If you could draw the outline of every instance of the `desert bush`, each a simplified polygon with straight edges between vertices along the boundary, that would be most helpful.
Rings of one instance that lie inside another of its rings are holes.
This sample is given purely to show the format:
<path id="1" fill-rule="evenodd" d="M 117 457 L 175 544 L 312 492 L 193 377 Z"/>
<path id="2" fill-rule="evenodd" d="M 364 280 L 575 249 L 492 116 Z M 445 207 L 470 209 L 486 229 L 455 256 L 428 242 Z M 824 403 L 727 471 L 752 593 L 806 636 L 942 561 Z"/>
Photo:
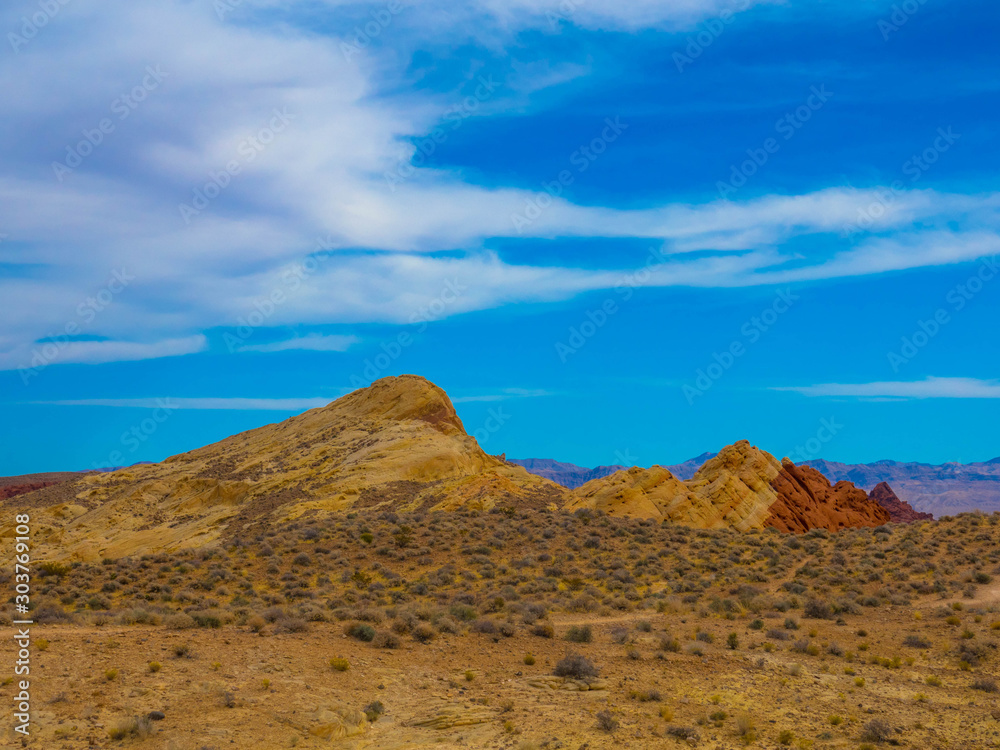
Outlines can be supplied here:
<path id="1" fill-rule="evenodd" d="M 345 628 L 345 633 L 351 637 L 364 642 L 370 642 L 374 640 L 376 635 L 376 631 L 371 625 L 360 623 L 353 623 Z"/>
<path id="2" fill-rule="evenodd" d="M 421 643 L 429 643 L 437 637 L 438 633 L 437 629 L 429 623 L 420 623 L 412 630 L 412 637 L 417 641 Z"/>
<path id="3" fill-rule="evenodd" d="M 498 629 L 496 624 L 493 620 L 485 619 L 481 619 L 476 621 L 472 624 L 471 629 L 475 632 L 488 635 L 494 635 L 498 633 Z"/>
<path id="4" fill-rule="evenodd" d="M 833 613 L 831 606 L 827 602 L 816 599 L 812 599 L 807 601 L 803 608 L 803 616 L 807 618 L 820 619 L 832 619 Z"/>
<path id="5" fill-rule="evenodd" d="M 582 655 L 571 652 L 562 658 L 557 664 L 554 670 L 555 675 L 561 677 L 569 677 L 577 679 L 586 679 L 596 677 L 599 673 L 598 668 Z"/>
<path id="6" fill-rule="evenodd" d="M 601 730 L 608 732 L 614 732 L 619 726 L 619 722 L 609 710 L 601 710 L 596 715 L 598 726 Z"/>
<path id="7" fill-rule="evenodd" d="M 992 678 L 984 677 L 974 681 L 971 685 L 972 689 L 990 693 L 995 693 L 1000 692 L 997 682 Z"/>
<path id="8" fill-rule="evenodd" d="M 629 697 L 640 702 L 658 702 L 662 701 L 662 695 L 657 689 L 649 689 L 645 690 L 629 690 Z"/>
<path id="9" fill-rule="evenodd" d="M 673 653 L 679 653 L 681 650 L 681 645 L 678 639 L 667 636 L 660 638 L 659 647 L 661 650 Z"/>
<path id="10" fill-rule="evenodd" d="M 565 636 L 566 640 L 577 643 L 590 643 L 593 639 L 592 629 L 590 625 L 574 626 L 569 627 Z"/>
<path id="11" fill-rule="evenodd" d="M 308 623 L 301 618 L 295 617 L 288 617 L 277 621 L 275 624 L 275 632 L 294 633 L 300 633 L 307 632 L 309 628 Z"/>
<path id="12" fill-rule="evenodd" d="M 892 727 L 885 721 L 881 719 L 873 719 L 864 726 L 860 739 L 865 742 L 883 743 L 888 741 L 892 738 L 893 732 Z"/>
<path id="13" fill-rule="evenodd" d="M 336 671 L 343 672 L 348 671 L 350 667 L 350 663 L 346 658 L 338 657 L 333 657 L 328 662 L 331 668 Z"/>
<path id="14" fill-rule="evenodd" d="M 176 614 L 167 616 L 163 621 L 164 626 L 171 629 L 188 629 L 196 627 L 197 623 L 190 615 L 183 613 Z"/>
<path id="15" fill-rule="evenodd" d="M 539 637 L 548 638 L 553 638 L 555 634 L 553 626 L 545 623 L 539 623 L 532 628 L 532 634 Z"/>
<path id="16" fill-rule="evenodd" d="M 914 648 L 926 649 L 930 648 L 931 644 L 927 639 L 920 636 L 911 634 L 906 636 L 903 641 L 903 645 Z"/>
<path id="17" fill-rule="evenodd" d="M 394 634 L 390 632 L 384 631 L 379 633 L 378 633 L 373 642 L 373 645 L 378 648 L 391 649 L 397 649 L 400 645 L 400 639 Z"/>
<path id="18" fill-rule="evenodd" d="M 132 738 L 136 738 L 140 739 L 148 737 L 152 732 L 152 723 L 150 718 L 145 716 L 137 716 L 128 718 L 118 721 L 109 731 L 109 735 L 112 740 L 122 740 Z"/>
<path id="19" fill-rule="evenodd" d="M 696 745 L 699 735 L 695 728 L 678 726 L 668 726 L 665 731 L 669 735 L 676 738 L 686 740 L 694 740 Z"/>
<path id="20" fill-rule="evenodd" d="M 744 744 L 750 744 L 757 739 L 756 725 L 752 717 L 748 713 L 744 713 L 737 716 L 736 724 L 737 734 Z"/>
<path id="21" fill-rule="evenodd" d="M 247 619 L 246 623 L 251 632 L 259 634 L 263 631 L 267 623 L 260 615 L 254 615 Z"/>

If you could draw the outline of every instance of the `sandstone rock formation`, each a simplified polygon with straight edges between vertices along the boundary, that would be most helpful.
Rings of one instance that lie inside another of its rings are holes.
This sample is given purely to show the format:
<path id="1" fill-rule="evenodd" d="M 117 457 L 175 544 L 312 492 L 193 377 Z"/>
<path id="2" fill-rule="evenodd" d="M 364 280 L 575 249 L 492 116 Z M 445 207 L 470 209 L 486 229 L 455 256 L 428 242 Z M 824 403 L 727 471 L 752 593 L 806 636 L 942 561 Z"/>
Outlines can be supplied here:
<path id="1" fill-rule="evenodd" d="M 834 485 L 816 469 L 808 466 L 798 466 L 786 459 L 782 465 L 782 470 L 772 483 L 779 500 L 771 507 L 767 525 L 786 531 L 801 533 L 812 528 L 824 528 L 833 531 L 848 527 L 872 527 L 887 523 L 891 520 L 889 512 L 876 502 L 870 499 L 866 493 L 849 482 L 842 481 Z"/>
<path id="2" fill-rule="evenodd" d="M 807 467 L 798 467 L 789 461 L 780 462 L 770 454 L 753 446 L 747 441 L 740 441 L 711 458 L 685 483 L 663 467 L 655 466 L 649 469 L 633 468 L 586 484 L 575 491 L 571 508 L 588 507 L 614 515 L 644 518 L 664 519 L 701 528 L 731 527 L 742 531 L 772 527 L 785 531 L 801 532 L 815 527 L 835 530 L 846 527 L 877 526 L 890 520 L 888 512 L 847 481 L 833 486 L 818 472 Z"/>
<path id="3" fill-rule="evenodd" d="M 484 452 L 466 431 L 444 391 L 421 377 L 407 375 L 383 379 L 324 407 L 152 464 L 92 475 L 10 500 L 35 507 L 35 544 L 47 545 L 56 557 L 91 559 L 203 546 L 221 539 L 250 534 L 271 520 L 356 508 L 401 510 L 511 507 L 560 507 L 570 498 L 566 489 Z"/>
<path id="4" fill-rule="evenodd" d="M 929 513 L 917 512 L 910 504 L 900 500 L 888 483 L 882 482 L 873 488 L 869 496 L 873 500 L 877 502 L 888 511 L 893 522 L 902 523 L 908 523 L 919 520 L 933 520 L 933 515 Z"/>

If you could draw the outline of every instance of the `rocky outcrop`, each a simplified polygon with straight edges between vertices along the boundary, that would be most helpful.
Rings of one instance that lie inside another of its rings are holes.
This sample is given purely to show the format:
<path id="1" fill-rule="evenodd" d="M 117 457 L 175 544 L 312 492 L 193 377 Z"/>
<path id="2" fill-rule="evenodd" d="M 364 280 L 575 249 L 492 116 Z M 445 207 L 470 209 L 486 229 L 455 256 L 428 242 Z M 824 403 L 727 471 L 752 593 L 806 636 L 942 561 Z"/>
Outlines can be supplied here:
<path id="1" fill-rule="evenodd" d="M 916 511 L 910 504 L 899 499 L 887 482 L 881 482 L 872 489 L 869 498 L 883 507 L 889 514 L 892 521 L 898 523 L 908 523 L 920 520 L 933 520 L 933 514 Z"/>
<path id="2" fill-rule="evenodd" d="M 745 441 L 740 441 L 711 458 L 685 483 L 666 468 L 657 466 L 647 469 L 634 468 L 590 482 L 576 490 L 571 508 L 587 507 L 614 515 L 642 518 L 664 519 L 699 528 L 732 528 L 742 531 L 771 527 L 788 532 L 803 532 L 813 528 L 823 528 L 833 531 L 847 527 L 877 526 L 890 520 L 888 512 L 848 481 L 832 485 L 821 473 L 808 467 L 796 466 L 787 459 L 783 462 Z"/>
<path id="3" fill-rule="evenodd" d="M 220 442 L 166 459 L 161 463 L 90 475 L 56 488 L 44 488 L 8 501 L 32 506 L 35 544 L 48 545 L 53 557 L 89 559 L 198 547 L 259 532 L 271 522 L 351 509 L 432 510 L 562 507 L 570 497 L 568 490 L 484 452 L 463 425 L 445 391 L 419 376 L 388 377 L 329 404 L 279 423 L 235 435 Z"/>
<path id="4" fill-rule="evenodd" d="M 800 533 L 815 528 L 823 528 L 834 531 L 844 528 L 874 527 L 891 521 L 889 512 L 850 482 L 842 481 L 834 485 L 816 469 L 808 466 L 797 466 L 785 458 L 780 472 L 771 483 L 779 499 L 771 507 L 767 525 L 783 531 Z"/>
<path id="5" fill-rule="evenodd" d="M 739 530 L 762 529 L 769 514 L 768 508 L 778 499 L 769 482 L 781 472 L 781 465 L 773 456 L 750 445 L 749 441 L 741 441 L 724 449 L 704 464 L 689 482 L 678 480 L 667 468 L 656 466 L 646 469 L 633 468 L 586 484 L 577 490 L 571 508 L 588 507 L 614 515 L 644 518 L 664 518 L 675 522 L 700 528 L 735 528 Z"/>

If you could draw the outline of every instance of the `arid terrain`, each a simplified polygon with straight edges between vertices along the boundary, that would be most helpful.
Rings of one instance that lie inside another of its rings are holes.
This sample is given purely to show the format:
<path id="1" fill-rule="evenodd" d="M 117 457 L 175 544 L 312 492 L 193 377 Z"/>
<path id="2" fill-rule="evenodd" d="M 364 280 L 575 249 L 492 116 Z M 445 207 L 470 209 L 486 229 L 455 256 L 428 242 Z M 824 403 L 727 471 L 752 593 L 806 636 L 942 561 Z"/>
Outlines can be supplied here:
<path id="1" fill-rule="evenodd" d="M 421 378 L 389 378 L 321 409 L 151 465 L 60 482 L 3 500 L 5 516 L 29 512 L 35 538 L 33 596 L 33 747 L 47 748 L 522 748 L 704 747 L 709 748 L 999 748 L 1000 515 L 970 514 L 899 524 L 861 489 L 777 459 L 745 442 L 728 447 L 685 483 L 663 468 L 624 470 L 571 491 L 486 454 L 465 432 L 445 394 Z M 15 643 L 4 638 L 0 659 L 13 664 Z M 9 704 L 17 690 L 8 678 L 0 694 Z M 8 725 L 2 746 L 22 745 Z"/>

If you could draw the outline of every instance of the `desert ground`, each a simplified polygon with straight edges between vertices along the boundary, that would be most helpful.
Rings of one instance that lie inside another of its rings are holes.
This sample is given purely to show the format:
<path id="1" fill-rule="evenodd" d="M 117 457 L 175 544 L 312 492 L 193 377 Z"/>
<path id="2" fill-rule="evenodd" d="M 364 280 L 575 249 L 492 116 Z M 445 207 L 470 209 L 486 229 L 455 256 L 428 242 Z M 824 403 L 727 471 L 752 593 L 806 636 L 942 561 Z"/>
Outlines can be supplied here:
<path id="1" fill-rule="evenodd" d="M 615 747 L 1000 748 L 997 694 L 1000 590 L 994 579 L 1000 562 L 1000 515 L 968 514 L 933 522 L 800 534 L 691 529 L 678 525 L 608 517 L 596 511 L 499 511 L 318 514 L 202 549 L 81 563 L 47 563 L 37 574 L 33 666 L 34 733 L 26 746 L 42 748 L 419 748 L 610 748 Z M 14 643 L 4 638 L 0 659 L 13 663 Z M 21 746 L 21 738 L 5 727 L 4 747 Z M 16 693 L 10 678 L 0 688 L 6 702 Z"/>

